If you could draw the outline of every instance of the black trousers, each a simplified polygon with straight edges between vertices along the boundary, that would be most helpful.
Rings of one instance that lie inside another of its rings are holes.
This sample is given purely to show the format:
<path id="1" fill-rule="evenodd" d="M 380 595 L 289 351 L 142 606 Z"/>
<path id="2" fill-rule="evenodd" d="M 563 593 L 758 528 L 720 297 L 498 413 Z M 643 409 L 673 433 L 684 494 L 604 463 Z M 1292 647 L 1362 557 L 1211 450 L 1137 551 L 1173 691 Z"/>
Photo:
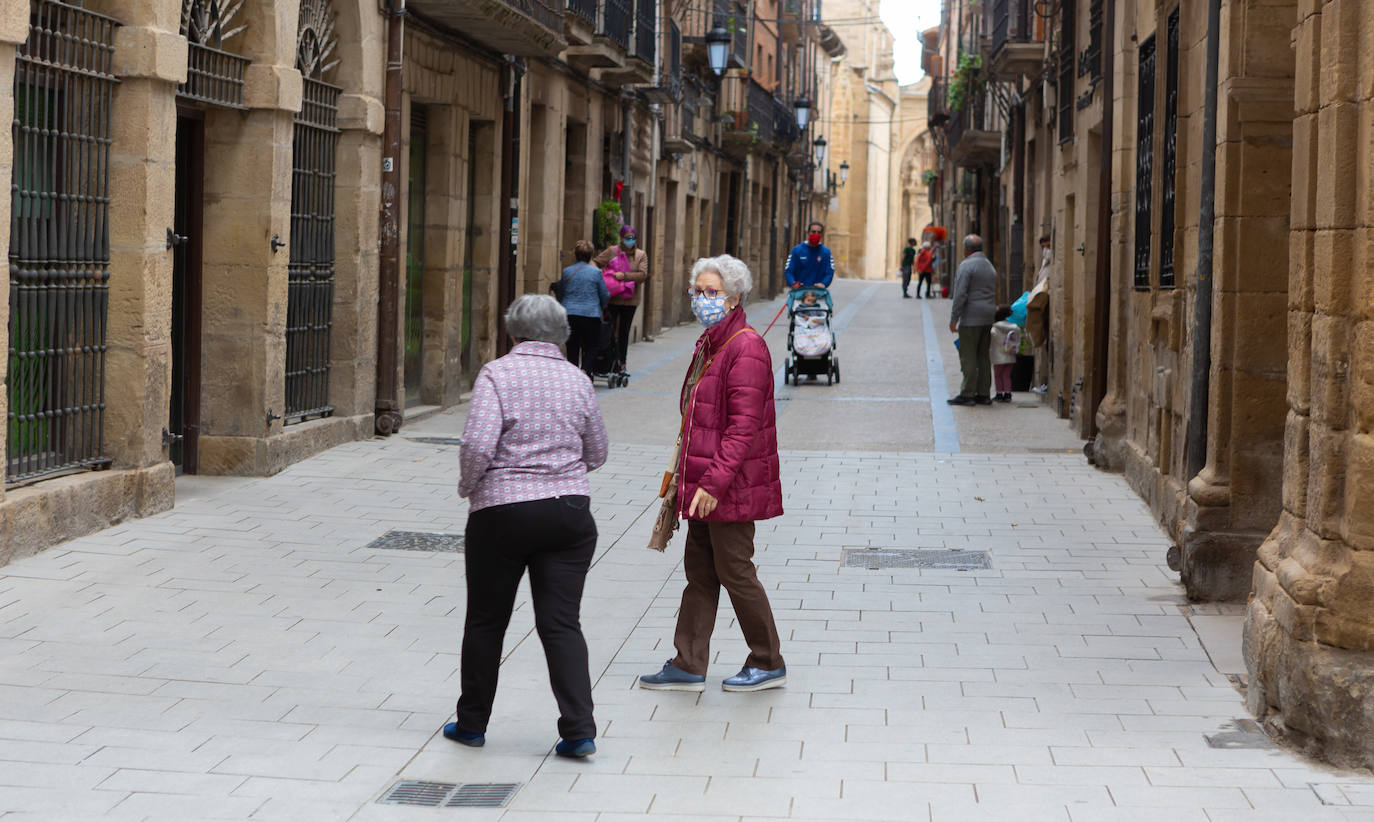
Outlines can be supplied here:
<path id="1" fill-rule="evenodd" d="M 567 496 L 485 508 L 470 514 L 465 531 L 467 607 L 461 659 L 461 694 L 457 703 L 458 726 L 467 733 L 485 733 L 496 694 L 504 635 L 509 623 L 520 579 L 529 570 L 536 629 L 544 649 L 552 688 L 560 711 L 558 730 L 563 739 L 593 738 L 596 734 L 587 646 L 580 627 L 580 603 L 598 534 L 587 496 Z"/>
<path id="2" fill-rule="evenodd" d="M 568 319 L 570 328 L 570 334 L 567 344 L 567 359 L 590 376 L 593 372 L 600 334 L 601 320 L 597 317 L 587 317 L 570 315 Z"/>
<path id="3" fill-rule="evenodd" d="M 922 285 L 925 285 L 925 296 L 929 298 L 933 296 L 931 292 L 932 272 L 919 272 L 918 277 L 917 294 L 920 295 Z"/>
<path id="4" fill-rule="evenodd" d="M 619 305 L 613 304 L 608 307 L 609 317 L 615 323 L 618 363 L 623 370 L 627 361 L 628 348 L 633 320 L 637 309 L 635 305 Z"/>

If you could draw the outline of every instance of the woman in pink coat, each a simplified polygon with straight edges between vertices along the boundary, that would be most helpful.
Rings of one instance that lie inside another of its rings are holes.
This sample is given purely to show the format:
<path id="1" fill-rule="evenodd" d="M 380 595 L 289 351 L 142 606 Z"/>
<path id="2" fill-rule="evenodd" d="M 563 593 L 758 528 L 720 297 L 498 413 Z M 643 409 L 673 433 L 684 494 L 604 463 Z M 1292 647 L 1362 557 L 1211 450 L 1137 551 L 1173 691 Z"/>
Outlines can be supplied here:
<path id="1" fill-rule="evenodd" d="M 783 686 L 787 679 L 777 630 L 766 592 L 753 565 L 755 522 L 783 514 L 770 352 L 761 336 L 748 323 L 741 303 L 752 287 L 752 278 L 745 264 L 731 255 L 698 260 L 692 271 L 692 311 L 706 329 L 698 341 L 679 400 L 684 418 L 679 466 L 678 514 L 688 520 L 684 564 L 687 578 L 674 638 L 678 655 L 658 672 L 640 677 L 640 686 L 646 689 L 704 691 L 711 633 L 715 623 L 721 587 L 727 591 L 750 652 L 741 671 L 721 683 L 726 691 L 756 691 Z"/>

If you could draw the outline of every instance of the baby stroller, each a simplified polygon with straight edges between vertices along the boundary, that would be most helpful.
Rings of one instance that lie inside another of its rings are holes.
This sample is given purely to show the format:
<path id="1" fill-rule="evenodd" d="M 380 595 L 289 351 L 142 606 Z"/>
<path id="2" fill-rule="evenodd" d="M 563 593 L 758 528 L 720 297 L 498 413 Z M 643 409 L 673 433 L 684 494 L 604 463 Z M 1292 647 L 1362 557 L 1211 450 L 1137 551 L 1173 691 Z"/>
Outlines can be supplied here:
<path id="1" fill-rule="evenodd" d="M 835 337 L 831 325 L 833 314 L 833 302 L 827 289 L 803 287 L 789 292 L 787 300 L 789 319 L 788 352 L 783 375 L 795 385 L 799 385 L 805 377 L 826 375 L 829 386 L 840 382 L 840 370 Z"/>
<path id="2" fill-rule="evenodd" d="M 594 378 L 605 378 L 609 389 L 628 386 L 630 376 L 625 369 L 625 364 L 619 361 L 615 322 L 603 314 L 597 345 L 594 367 Z"/>

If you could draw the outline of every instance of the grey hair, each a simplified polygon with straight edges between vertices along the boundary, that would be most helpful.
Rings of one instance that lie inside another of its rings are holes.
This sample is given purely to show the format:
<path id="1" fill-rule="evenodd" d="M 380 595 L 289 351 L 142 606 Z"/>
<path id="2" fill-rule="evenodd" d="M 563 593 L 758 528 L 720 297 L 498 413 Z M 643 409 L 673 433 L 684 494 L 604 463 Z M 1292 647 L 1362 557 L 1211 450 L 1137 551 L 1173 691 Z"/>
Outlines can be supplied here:
<path id="1" fill-rule="evenodd" d="M 698 259 L 691 269 L 690 280 L 694 284 L 699 275 L 706 272 L 718 273 L 722 279 L 726 295 L 744 301 L 752 290 L 753 282 L 751 273 L 743 261 L 728 254 L 715 257 Z"/>
<path id="2" fill-rule="evenodd" d="M 963 239 L 963 247 L 966 253 L 973 253 L 983 251 L 983 241 L 981 237 L 975 234 L 970 234 Z"/>
<path id="3" fill-rule="evenodd" d="M 510 306 L 505 315 L 506 328 L 509 335 L 518 341 L 534 341 L 563 344 L 568 340 L 570 329 L 566 311 L 556 299 L 548 295 L 527 294 L 520 297 Z"/>

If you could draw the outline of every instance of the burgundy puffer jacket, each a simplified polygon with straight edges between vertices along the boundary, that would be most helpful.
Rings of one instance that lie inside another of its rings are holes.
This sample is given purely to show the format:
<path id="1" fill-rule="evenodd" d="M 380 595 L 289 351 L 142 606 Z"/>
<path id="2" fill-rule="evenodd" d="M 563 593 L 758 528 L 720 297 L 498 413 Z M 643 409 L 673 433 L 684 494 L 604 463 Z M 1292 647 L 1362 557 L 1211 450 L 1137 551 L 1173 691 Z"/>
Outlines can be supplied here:
<path id="1" fill-rule="evenodd" d="M 678 512 L 685 519 L 697 487 L 702 487 L 720 502 L 710 516 L 692 519 L 720 522 L 742 522 L 769 519 L 783 514 L 771 358 L 763 338 L 747 324 L 743 307 L 737 307 L 721 322 L 703 333 L 697 344 L 697 356 L 714 358 L 685 404 L 687 409 L 679 468 Z"/>

